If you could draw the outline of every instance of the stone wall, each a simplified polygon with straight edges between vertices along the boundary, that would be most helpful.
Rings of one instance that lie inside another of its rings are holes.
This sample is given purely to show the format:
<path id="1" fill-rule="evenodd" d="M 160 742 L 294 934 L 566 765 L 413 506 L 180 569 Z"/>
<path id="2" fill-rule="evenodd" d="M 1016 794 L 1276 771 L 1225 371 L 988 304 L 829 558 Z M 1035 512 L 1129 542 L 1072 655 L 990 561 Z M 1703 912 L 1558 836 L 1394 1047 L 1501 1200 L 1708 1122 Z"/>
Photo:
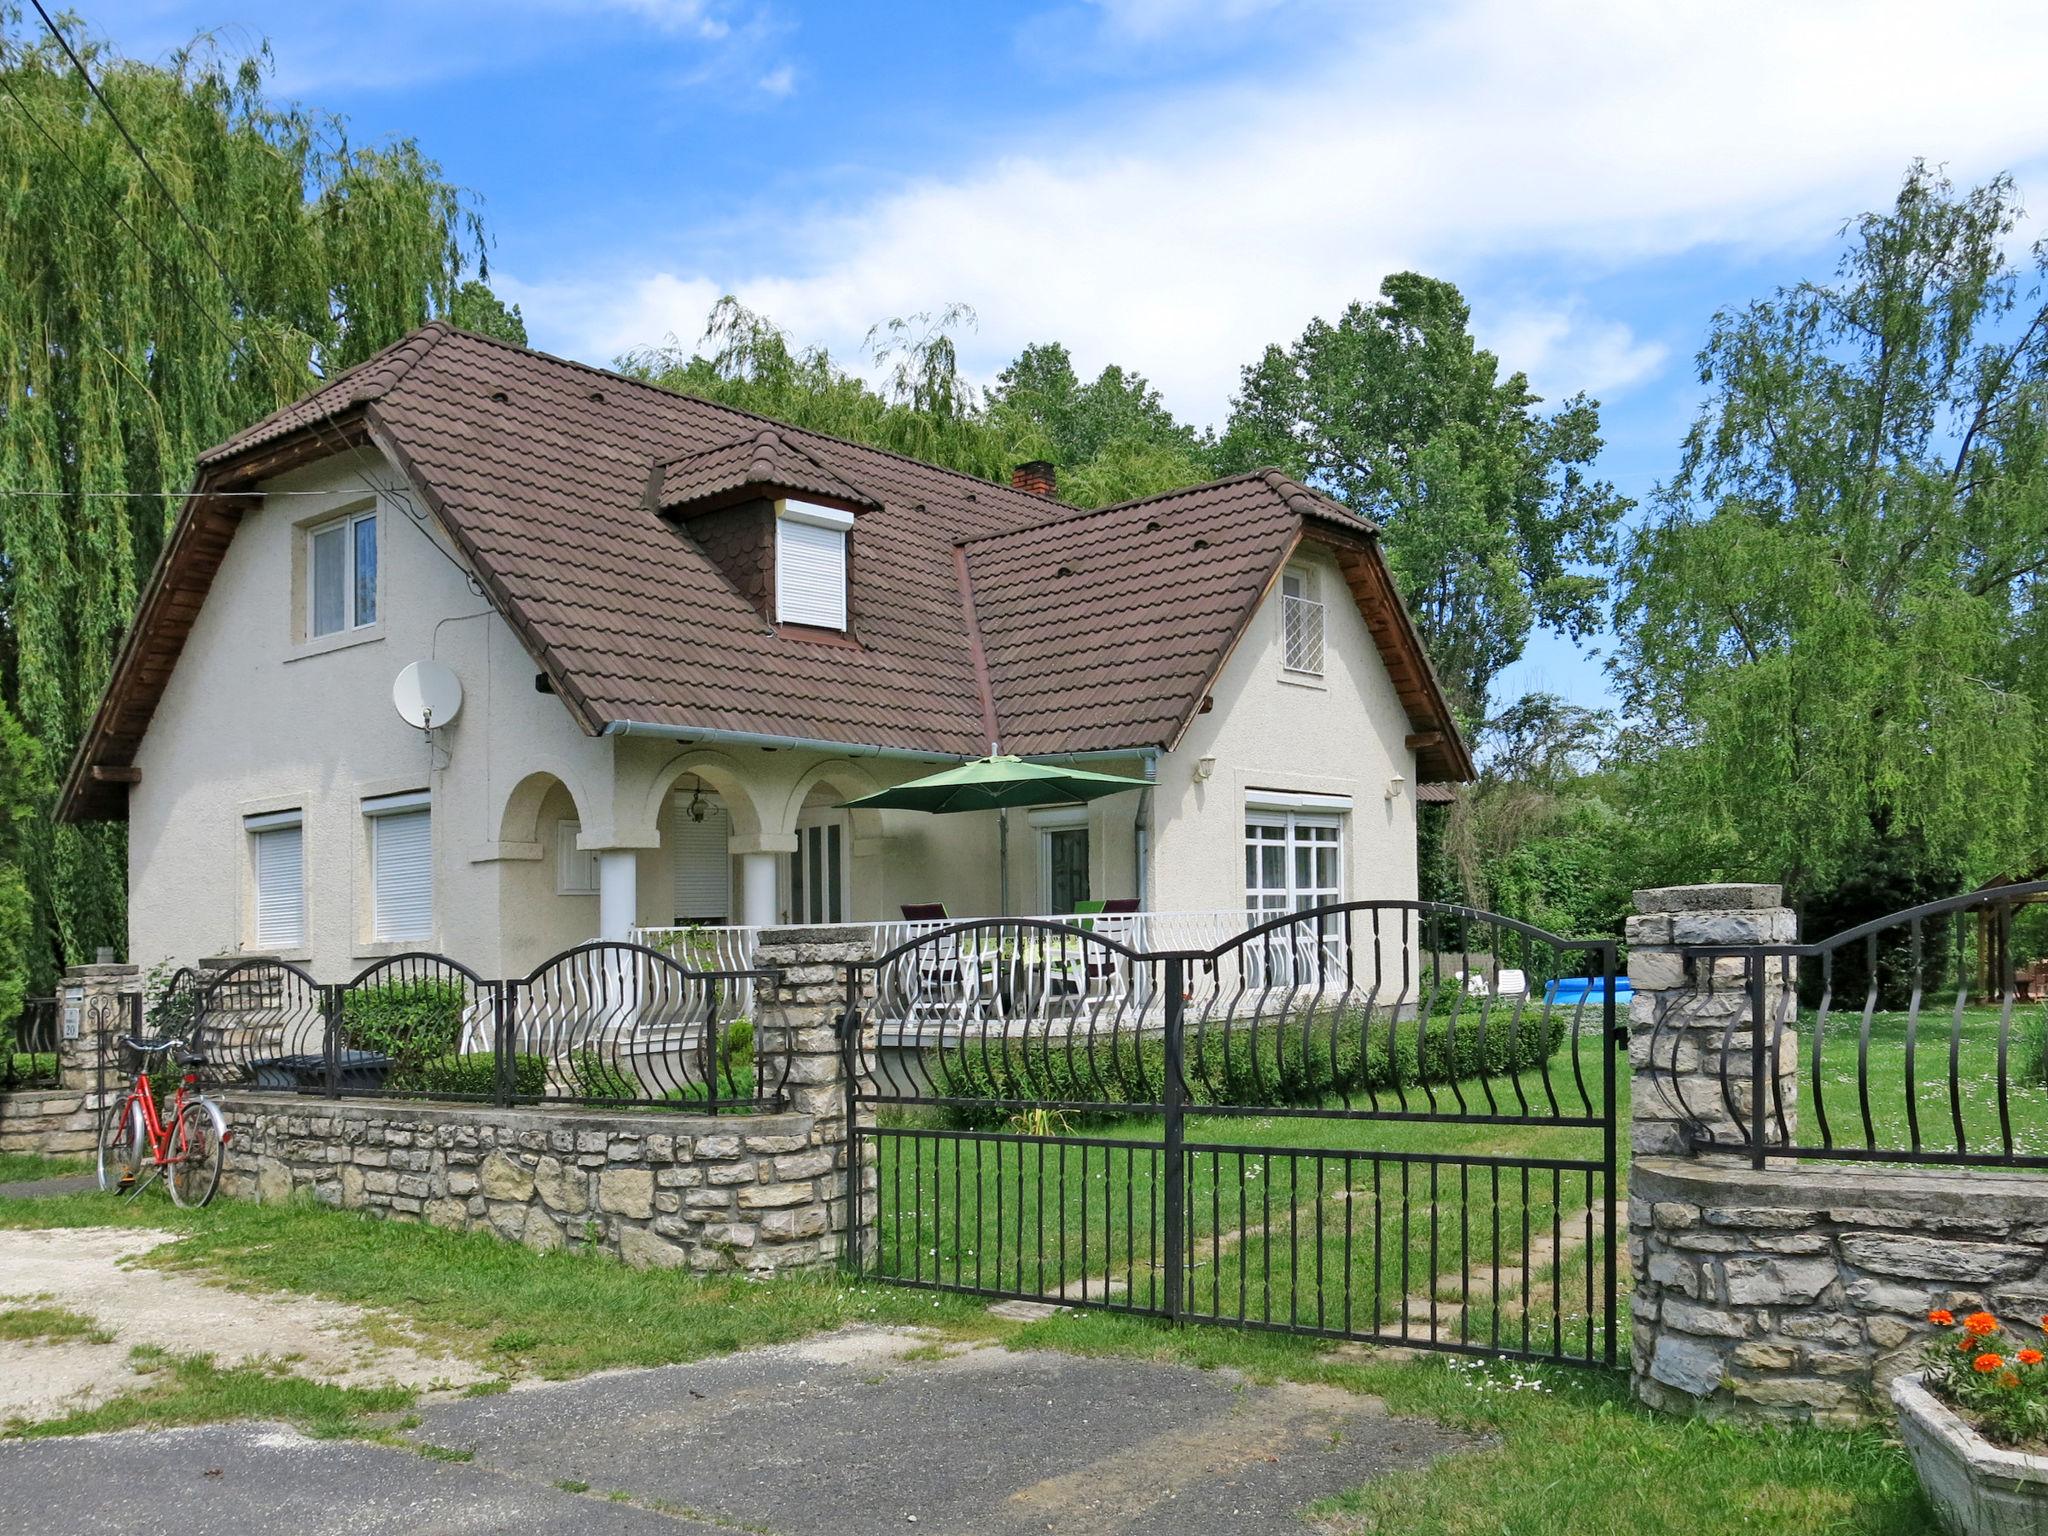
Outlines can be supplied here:
<path id="1" fill-rule="evenodd" d="M 96 1150 L 98 1117 L 94 1108 L 95 1094 L 89 1089 L 26 1090 L 0 1094 L 0 1152 L 36 1154 L 53 1157 L 91 1156 Z"/>
<path id="2" fill-rule="evenodd" d="M 221 1096 L 232 1128 L 225 1188 L 230 1195 L 270 1202 L 302 1193 L 330 1205 L 464 1230 L 486 1230 L 542 1250 L 580 1244 L 616 1254 L 627 1262 L 761 1275 L 834 1264 L 845 1240 L 848 1142 L 846 1091 L 837 1025 L 846 994 L 845 965 L 868 958 L 869 946 L 834 930 L 791 928 L 764 931 L 757 945 L 757 964 L 780 971 L 780 980 L 757 989 L 756 1042 L 763 1059 L 788 1061 L 784 1113 L 716 1116 L 569 1107 L 524 1108 L 229 1093 Z M 872 1171 L 863 1179 L 862 1220 L 874 1220 Z"/>
<path id="3" fill-rule="evenodd" d="M 231 1130 L 223 1193 L 270 1203 L 302 1194 L 328 1205 L 461 1230 L 487 1231 L 544 1251 L 577 1245 L 602 1250 L 634 1263 L 764 1275 L 831 1263 L 838 1250 L 830 1213 L 840 1177 L 835 1149 L 818 1144 L 819 1124 L 809 1115 L 704 1116 L 654 1112 L 522 1109 L 236 1094 L 223 1099 Z"/>
<path id="4" fill-rule="evenodd" d="M 1884 1414 L 1885 1395 L 1892 1377 L 1916 1368 L 1931 1330 L 1925 1319 L 1930 1308 L 1994 1311 L 2031 1321 L 2048 1312 L 2048 1178 L 1823 1165 L 1757 1170 L 1654 1157 L 1633 1164 L 1630 1195 L 1635 1394 L 1653 1406 L 1767 1418 L 1846 1422 Z"/>
<path id="5" fill-rule="evenodd" d="M 1754 999 L 1745 958 L 1686 955 L 1686 948 L 1786 944 L 1797 932 L 1775 886 L 1693 886 L 1638 892 L 1629 925 L 1632 1083 L 1629 1187 L 1633 1391 L 1650 1406 L 1755 1419 L 1845 1422 L 1890 1416 L 1884 1397 L 1892 1377 L 1914 1368 L 1930 1336 L 1929 1309 L 2004 1311 L 2029 1320 L 2048 1312 L 2048 1180 L 2036 1175 L 1938 1171 L 1788 1158 L 1770 1150 L 1798 1126 L 1798 1019 L 1784 971 L 1765 961 L 1762 1003 L 1776 1045 L 1765 1071 L 1777 1077 L 1765 1118 L 1766 1168 L 1755 1168 L 1747 1139 Z"/>

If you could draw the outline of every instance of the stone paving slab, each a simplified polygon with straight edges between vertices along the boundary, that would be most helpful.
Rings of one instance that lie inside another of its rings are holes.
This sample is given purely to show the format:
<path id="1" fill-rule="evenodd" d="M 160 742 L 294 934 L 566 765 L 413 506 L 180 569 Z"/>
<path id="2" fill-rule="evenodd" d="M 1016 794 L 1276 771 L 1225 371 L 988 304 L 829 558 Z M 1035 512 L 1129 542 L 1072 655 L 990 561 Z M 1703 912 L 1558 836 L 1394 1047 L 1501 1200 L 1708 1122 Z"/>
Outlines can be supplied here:
<path id="1" fill-rule="evenodd" d="M 180 1536 L 249 1536 L 253 1533 L 290 1532 L 295 1536 L 470 1536 L 474 1533 L 537 1533 L 542 1536 L 711 1536 L 718 1528 L 465 1465 L 432 1460 L 407 1450 L 353 1441 L 314 1441 L 281 1424 L 243 1424 L 0 1443 L 0 1531 L 58 1536 L 134 1536 L 138 1532 L 176 1532 Z"/>
<path id="2" fill-rule="evenodd" d="M 1432 1422 L 1391 1418 L 1375 1400 L 1320 1386 L 1250 1384 L 1232 1372 L 984 1347 L 932 1360 L 915 1333 L 866 1328 L 694 1365 L 617 1373 L 428 1408 L 419 1439 L 476 1454 L 475 1465 L 626 1491 L 729 1526 L 784 1536 L 858 1536 L 911 1529 L 940 1536 L 1059 1532 L 1066 1536 L 1219 1536 L 1292 1528 L 1305 1504 L 1474 1443 Z"/>

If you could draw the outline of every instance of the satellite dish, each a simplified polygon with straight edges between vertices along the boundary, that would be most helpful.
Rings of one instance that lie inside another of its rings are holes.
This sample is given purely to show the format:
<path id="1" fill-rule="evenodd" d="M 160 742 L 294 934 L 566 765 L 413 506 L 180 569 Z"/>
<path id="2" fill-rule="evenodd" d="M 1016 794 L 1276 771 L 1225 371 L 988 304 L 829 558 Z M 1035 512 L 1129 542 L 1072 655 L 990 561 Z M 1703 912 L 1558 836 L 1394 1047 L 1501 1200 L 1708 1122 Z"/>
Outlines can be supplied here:
<path id="1" fill-rule="evenodd" d="M 408 725 L 424 729 L 439 728 L 452 722 L 459 712 L 463 698 L 461 685 L 455 673 L 445 665 L 431 659 L 409 663 L 397 676 L 392 692 L 394 706 Z"/>

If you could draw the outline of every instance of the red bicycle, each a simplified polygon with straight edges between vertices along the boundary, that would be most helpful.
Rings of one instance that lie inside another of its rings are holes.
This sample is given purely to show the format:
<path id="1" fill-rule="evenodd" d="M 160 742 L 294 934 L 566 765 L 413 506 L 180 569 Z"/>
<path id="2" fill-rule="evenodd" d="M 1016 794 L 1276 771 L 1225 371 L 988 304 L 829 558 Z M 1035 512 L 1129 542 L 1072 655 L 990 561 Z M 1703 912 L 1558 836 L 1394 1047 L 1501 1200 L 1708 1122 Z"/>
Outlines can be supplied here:
<path id="1" fill-rule="evenodd" d="M 176 1205 L 201 1207 L 213 1198 L 220 1181 L 229 1134 L 223 1114 L 215 1102 L 193 1091 L 203 1056 L 179 1053 L 174 1060 L 184 1069 L 176 1092 L 165 1109 L 159 1107 L 149 1071 L 152 1057 L 178 1051 L 186 1042 L 180 1037 L 151 1041 L 124 1036 L 122 1043 L 141 1058 L 131 1087 L 103 1117 L 98 1144 L 98 1179 L 101 1190 L 120 1191 L 132 1199 L 161 1174 Z M 145 1145 L 151 1167 L 147 1177 L 141 1176 Z"/>

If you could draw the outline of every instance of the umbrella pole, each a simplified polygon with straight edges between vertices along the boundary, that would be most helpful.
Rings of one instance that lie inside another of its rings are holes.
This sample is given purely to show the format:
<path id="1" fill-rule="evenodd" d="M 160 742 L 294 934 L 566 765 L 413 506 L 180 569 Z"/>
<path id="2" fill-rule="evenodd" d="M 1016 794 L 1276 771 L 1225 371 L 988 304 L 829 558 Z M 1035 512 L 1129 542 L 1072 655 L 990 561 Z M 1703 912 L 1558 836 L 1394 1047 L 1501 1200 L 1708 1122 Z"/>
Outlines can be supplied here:
<path id="1" fill-rule="evenodd" d="M 1007 916 L 1009 903 L 1008 897 L 1009 881 L 1008 854 L 1008 823 L 1007 808 L 999 809 L 999 916 Z"/>

